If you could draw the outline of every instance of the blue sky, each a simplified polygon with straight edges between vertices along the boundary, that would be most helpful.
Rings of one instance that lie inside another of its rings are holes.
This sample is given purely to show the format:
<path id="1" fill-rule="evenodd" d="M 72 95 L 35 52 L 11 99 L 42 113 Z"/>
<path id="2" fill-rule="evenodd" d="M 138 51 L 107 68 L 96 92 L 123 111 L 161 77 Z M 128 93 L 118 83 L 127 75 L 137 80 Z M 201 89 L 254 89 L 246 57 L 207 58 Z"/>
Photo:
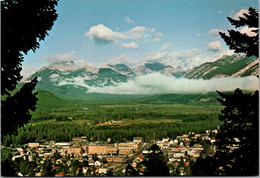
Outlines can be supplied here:
<path id="1" fill-rule="evenodd" d="M 85 65 L 85 64 L 98 66 L 108 63 L 123 63 L 133 66 L 148 61 L 156 61 L 175 66 L 180 66 L 188 69 L 207 61 L 213 61 L 225 54 L 233 54 L 228 49 L 223 41 L 216 32 L 226 30 L 232 28 L 226 17 L 229 16 L 233 18 L 244 12 L 250 7 L 258 9 L 258 0 L 159 0 L 79 0 L 75 1 L 69 0 L 60 0 L 57 7 L 58 18 L 45 40 L 40 42 L 40 47 L 34 54 L 31 50 L 24 58 L 23 67 L 23 74 L 27 75 L 46 65 L 56 62 L 72 60 L 79 65 Z"/>

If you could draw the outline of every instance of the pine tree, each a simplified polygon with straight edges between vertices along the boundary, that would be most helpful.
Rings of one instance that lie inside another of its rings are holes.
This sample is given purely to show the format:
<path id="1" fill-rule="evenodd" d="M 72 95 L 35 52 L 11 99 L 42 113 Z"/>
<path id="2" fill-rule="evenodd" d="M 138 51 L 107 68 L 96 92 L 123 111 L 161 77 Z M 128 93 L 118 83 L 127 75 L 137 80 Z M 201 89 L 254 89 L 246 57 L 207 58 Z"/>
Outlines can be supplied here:
<path id="1" fill-rule="evenodd" d="M 37 79 L 35 77 L 31 82 L 27 83 L 16 93 L 12 96 L 7 97 L 5 101 L 3 102 L 1 107 L 2 111 L 1 116 L 1 132 L 2 136 L 6 135 L 7 134 L 15 134 L 17 133 L 17 129 L 27 123 L 30 119 L 31 118 L 30 111 L 30 110 L 33 111 L 37 108 L 35 106 L 38 100 L 36 96 L 37 92 L 33 93 L 33 91 L 37 83 Z"/>
<path id="2" fill-rule="evenodd" d="M 146 168 L 145 171 L 145 176 L 169 176 L 169 169 L 167 165 L 167 160 L 164 155 L 162 151 L 160 149 L 156 144 L 154 144 L 147 150 L 152 152 L 147 155 L 146 155 L 143 162 L 142 162 Z"/>
<path id="3" fill-rule="evenodd" d="M 259 117 L 258 119 L 259 111 L 259 106 L 258 99 L 259 95 L 257 90 L 254 94 L 244 94 L 240 89 L 236 89 L 233 95 L 229 95 L 219 92 L 218 92 L 222 99 L 218 99 L 221 104 L 226 107 L 221 111 L 219 118 L 223 123 L 220 128 L 218 135 L 216 136 L 216 140 L 217 151 L 215 155 L 215 159 L 221 160 L 218 166 L 219 169 L 217 170 L 219 175 L 236 176 L 250 176 L 259 174 L 258 150 L 259 126 Z"/>
<path id="4" fill-rule="evenodd" d="M 218 92 L 221 97 L 218 100 L 224 107 L 219 118 L 223 123 L 220 127 L 219 132 L 216 137 L 216 147 L 217 151 L 213 157 L 208 156 L 203 159 L 202 157 L 197 159 L 196 164 L 191 165 L 192 174 L 196 176 L 211 176 L 215 175 L 234 176 L 254 176 L 259 174 L 259 163 L 258 161 L 259 157 L 258 153 L 259 145 L 258 147 L 259 135 L 259 117 L 258 119 L 259 111 L 259 105 L 258 100 L 259 94 L 256 90 L 254 94 L 248 93 L 243 93 L 240 89 L 236 89 L 233 94 L 226 94 Z"/>
<path id="5" fill-rule="evenodd" d="M 129 163 L 126 168 L 125 175 L 126 176 L 139 176 L 138 170 L 137 172 Z"/>
<path id="6" fill-rule="evenodd" d="M 1 21 L 2 25 L 1 32 L 1 40 L 2 44 L 1 51 L 1 95 L 5 94 L 9 95 L 9 91 L 14 90 L 17 84 L 22 78 L 20 73 L 22 69 L 23 53 L 26 54 L 31 50 L 35 51 L 39 46 L 39 41 L 44 39 L 48 34 L 47 31 L 51 29 L 54 23 L 58 16 L 56 12 L 55 7 L 57 4 L 57 0 L 5 0 L 1 2 Z"/>
<path id="7" fill-rule="evenodd" d="M 259 57 L 259 32 L 258 15 L 258 11 L 250 7 L 248 11 L 248 13 L 243 13 L 244 17 L 239 17 L 239 19 L 237 20 L 227 17 L 231 24 L 235 26 L 236 28 L 238 27 L 247 26 L 250 28 L 256 28 L 251 30 L 257 34 L 254 36 L 248 36 L 247 34 L 243 34 L 238 31 L 232 30 L 234 29 L 228 30 L 229 36 L 222 32 L 219 32 L 220 35 L 229 47 L 230 49 L 234 50 L 235 53 L 244 53 L 248 56 L 255 56 Z"/>

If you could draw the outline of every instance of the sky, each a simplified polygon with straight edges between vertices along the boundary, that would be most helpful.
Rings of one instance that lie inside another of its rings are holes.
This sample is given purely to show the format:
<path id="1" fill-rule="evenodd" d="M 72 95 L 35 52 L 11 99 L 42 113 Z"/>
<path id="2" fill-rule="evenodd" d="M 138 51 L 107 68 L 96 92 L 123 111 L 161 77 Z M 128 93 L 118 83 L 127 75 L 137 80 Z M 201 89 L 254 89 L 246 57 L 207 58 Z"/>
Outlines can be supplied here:
<path id="1" fill-rule="evenodd" d="M 215 61 L 225 54 L 230 55 L 234 53 L 228 49 L 225 43 L 218 34 L 219 30 L 225 32 L 233 27 L 226 18 L 228 17 L 237 18 L 247 11 L 250 6 L 258 10 L 258 0 L 159 0 L 79 0 L 75 1 L 69 0 L 59 0 L 57 8 L 58 18 L 55 22 L 47 37 L 40 44 L 40 48 L 35 53 L 31 51 L 24 57 L 22 75 L 26 76 L 31 74 L 42 67 L 52 63 L 72 60 L 78 65 L 88 65 L 101 66 L 107 63 L 113 64 L 120 63 L 126 64 L 131 67 L 149 61 L 155 61 L 174 66 L 180 66 L 185 69 L 189 69 L 199 65 L 205 62 Z M 250 29 L 243 27 L 239 29 L 241 32 L 251 34 Z"/>

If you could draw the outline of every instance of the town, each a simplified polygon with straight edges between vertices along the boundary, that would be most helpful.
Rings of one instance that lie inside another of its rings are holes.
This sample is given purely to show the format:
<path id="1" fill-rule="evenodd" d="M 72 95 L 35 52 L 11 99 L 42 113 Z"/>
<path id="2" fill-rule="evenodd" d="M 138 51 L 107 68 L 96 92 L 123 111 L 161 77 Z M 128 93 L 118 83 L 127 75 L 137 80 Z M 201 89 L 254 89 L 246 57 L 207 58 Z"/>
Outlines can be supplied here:
<path id="1" fill-rule="evenodd" d="M 158 145 L 168 160 L 167 164 L 169 167 L 170 173 L 174 172 L 178 172 L 179 175 L 188 175 L 186 167 L 187 168 L 192 160 L 194 160 L 203 155 L 214 155 L 216 149 L 214 145 L 217 130 L 206 130 L 205 133 L 198 134 L 193 132 L 190 132 L 174 138 L 164 138 L 161 140 L 152 140 L 149 142 L 143 142 L 143 138 L 139 136 L 134 137 L 131 142 L 111 143 L 111 138 L 107 138 L 107 143 L 94 142 L 88 139 L 84 136 L 73 138 L 71 142 L 65 142 L 45 141 L 34 143 L 29 143 L 20 148 L 15 148 L 13 151 L 12 161 L 15 162 L 19 160 L 27 161 L 35 166 L 33 169 L 34 176 L 44 176 L 52 174 L 52 176 L 98 176 L 103 175 L 110 176 L 115 175 L 124 176 L 124 174 L 128 165 L 133 169 L 138 172 L 138 175 L 143 175 L 145 168 L 142 162 L 145 156 L 149 153 L 148 148 L 153 144 Z M 20 170 L 17 174 L 19 176 L 29 176 L 22 174 L 26 172 L 21 170 L 21 167 Z"/>

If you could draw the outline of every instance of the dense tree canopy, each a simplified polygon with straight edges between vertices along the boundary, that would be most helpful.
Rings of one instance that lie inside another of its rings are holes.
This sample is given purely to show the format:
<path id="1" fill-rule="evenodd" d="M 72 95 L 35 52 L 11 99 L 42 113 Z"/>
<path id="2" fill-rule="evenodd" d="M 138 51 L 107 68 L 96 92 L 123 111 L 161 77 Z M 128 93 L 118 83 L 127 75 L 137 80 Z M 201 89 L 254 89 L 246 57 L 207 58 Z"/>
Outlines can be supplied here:
<path id="1" fill-rule="evenodd" d="M 228 19 L 232 25 L 234 25 L 236 28 L 246 26 L 249 28 L 252 28 L 252 32 L 254 32 L 257 34 L 254 36 L 248 35 L 239 31 L 236 31 L 232 29 L 228 30 L 229 36 L 222 32 L 218 32 L 232 51 L 233 49 L 235 53 L 244 53 L 248 56 L 255 56 L 259 57 L 259 36 L 258 11 L 250 7 L 248 11 L 248 14 L 246 13 L 245 12 L 241 18 L 240 16 L 238 20 L 228 17 Z"/>
<path id="2" fill-rule="evenodd" d="M 39 46 L 39 41 L 44 39 L 48 35 L 47 31 L 51 29 L 54 23 L 58 16 L 56 12 L 55 7 L 57 4 L 57 0 L 5 0 L 1 2 L 1 24 L 2 22 L 1 35 L 2 44 L 1 53 L 1 79 L 2 83 L 1 90 L 1 95 L 6 94 L 10 91 L 14 90 L 17 84 L 21 79 L 22 77 L 20 73 L 22 69 L 23 54 L 27 54 L 29 50 L 35 51 Z"/>
<path id="3" fill-rule="evenodd" d="M 192 167 L 193 175 L 206 175 L 208 176 L 213 175 L 236 176 L 251 176 L 259 174 L 258 150 L 259 148 L 258 144 L 259 138 L 259 117 L 258 119 L 259 111 L 259 106 L 258 99 L 259 95 L 257 90 L 254 94 L 248 93 L 243 93 L 240 89 L 236 89 L 232 95 L 225 94 L 220 92 L 218 92 L 222 98 L 218 100 L 224 107 L 219 118 L 223 123 L 220 127 L 219 132 L 216 137 L 216 154 L 212 157 L 207 156 L 205 159 L 199 158 L 194 166 Z"/>
<path id="4" fill-rule="evenodd" d="M 5 101 L 3 102 L 2 103 L 1 110 L 2 108 L 1 115 L 1 132 L 2 136 L 7 134 L 11 134 L 16 133 L 17 129 L 22 126 L 29 121 L 31 117 L 30 113 L 29 109 L 30 110 L 34 111 L 36 109 L 35 106 L 38 99 L 36 98 L 37 92 L 36 92 L 32 94 L 33 91 L 37 83 L 37 79 L 35 78 L 30 82 L 26 83 L 21 89 L 12 96 L 7 97 Z"/>
<path id="5" fill-rule="evenodd" d="M 156 144 L 153 144 L 148 150 L 148 151 L 152 151 L 147 155 L 146 155 L 143 162 L 142 162 L 146 168 L 144 174 L 145 172 L 145 176 L 169 176 L 169 169 L 167 165 L 167 159 L 164 155 L 162 151 L 160 149 Z"/>
<path id="6" fill-rule="evenodd" d="M 22 69 L 21 63 L 23 60 L 23 54 L 27 54 L 29 50 L 35 51 L 39 46 L 39 41 L 44 39 L 48 35 L 47 30 L 50 30 L 58 16 L 54 7 L 57 5 L 57 0 L 5 0 L 1 1 L 2 31 L 1 36 L 2 42 L 1 55 L 1 79 L 2 83 L 1 90 L 1 95 L 7 94 L 9 97 L 1 100 L 2 105 L 1 107 L 2 111 L 1 118 L 2 127 L 1 130 L 3 135 L 16 132 L 17 128 L 28 122 L 30 118 L 30 110 L 35 110 L 35 105 L 37 101 L 36 95 L 33 91 L 37 83 L 37 78 L 33 79 L 31 82 L 27 83 L 17 92 L 12 96 L 10 96 L 10 91 L 13 91 L 22 77 L 20 73 Z"/>

